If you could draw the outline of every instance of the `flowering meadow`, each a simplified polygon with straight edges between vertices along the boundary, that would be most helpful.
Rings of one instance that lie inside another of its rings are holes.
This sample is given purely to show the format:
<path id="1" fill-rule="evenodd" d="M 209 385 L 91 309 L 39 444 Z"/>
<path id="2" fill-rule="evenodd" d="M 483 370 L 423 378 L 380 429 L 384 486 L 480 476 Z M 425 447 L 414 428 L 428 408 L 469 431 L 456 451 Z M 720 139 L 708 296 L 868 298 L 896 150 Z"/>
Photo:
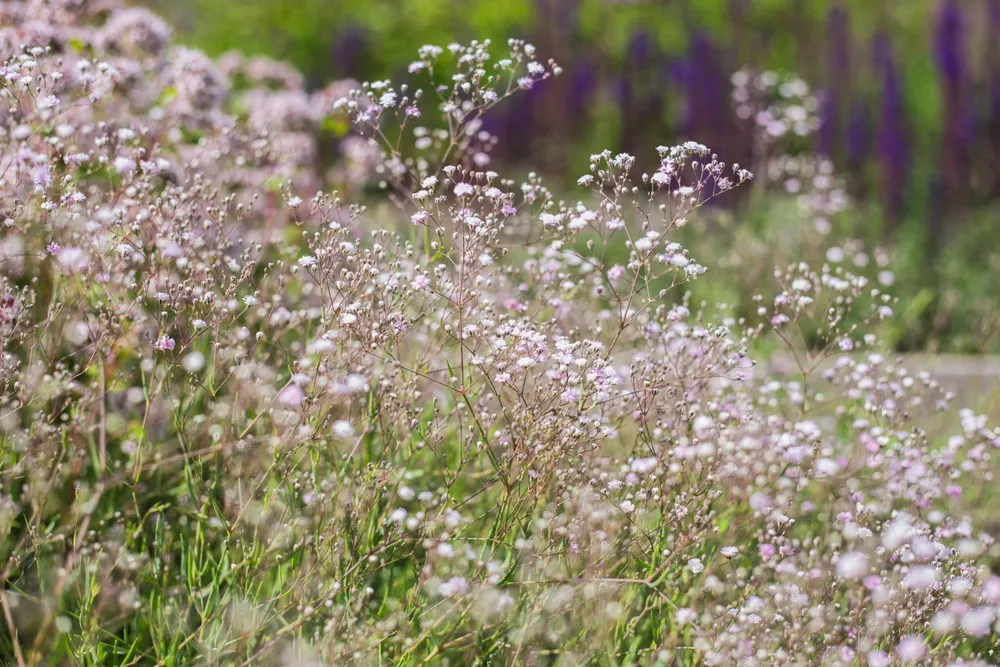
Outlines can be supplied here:
<path id="1" fill-rule="evenodd" d="M 710 268 L 682 241 L 739 191 L 773 184 L 799 192 L 804 226 L 845 205 L 829 160 L 784 156 L 775 141 L 767 159 L 744 168 L 696 142 L 650 148 L 637 156 L 595 149 L 570 198 L 532 172 L 513 179 L 492 170 L 496 138 L 484 126 L 484 113 L 562 73 L 559 65 L 524 41 L 422 47 L 409 67 L 408 81 L 339 82 L 309 93 L 295 70 L 275 61 L 229 54 L 217 61 L 174 43 L 168 25 L 148 10 L 83 0 L 29 0 L 0 3 L 0 339 L 0 661 L 12 665 L 986 665 L 995 662 L 1000 614 L 999 550 L 982 504 L 992 485 L 1000 430 L 954 400 L 927 374 L 908 372 L 878 343 L 874 326 L 897 308 L 887 270 L 870 277 L 833 242 L 823 256 L 766 268 L 771 288 L 750 296 L 755 308 L 739 316 L 723 303 L 693 300 L 691 286 Z M 776 124 L 812 131 L 808 90 L 800 81 L 743 71 L 733 77 L 736 103 L 774 137 Z M 778 348 L 795 363 L 792 375 L 764 373 L 755 351 Z M 330 127 L 352 128 L 331 142 Z"/>

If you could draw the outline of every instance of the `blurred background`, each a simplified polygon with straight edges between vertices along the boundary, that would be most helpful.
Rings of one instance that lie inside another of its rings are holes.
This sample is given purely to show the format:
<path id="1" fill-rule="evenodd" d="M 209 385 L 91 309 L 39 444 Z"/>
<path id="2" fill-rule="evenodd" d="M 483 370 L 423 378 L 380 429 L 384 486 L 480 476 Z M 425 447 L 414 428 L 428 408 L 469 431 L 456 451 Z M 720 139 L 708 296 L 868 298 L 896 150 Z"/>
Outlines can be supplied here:
<path id="1" fill-rule="evenodd" d="M 1000 0 L 419 0 L 150 0 L 149 5 L 174 24 L 178 38 L 216 56 L 231 50 L 271 56 L 295 64 L 312 88 L 339 79 L 403 78 L 420 44 L 523 37 L 564 67 L 565 74 L 505 103 L 488 118 L 488 129 L 501 139 L 493 157 L 509 171 L 529 164 L 557 183 L 572 183 L 590 154 L 605 148 L 649 156 L 654 146 L 692 139 L 707 144 L 728 161 L 760 167 L 759 125 L 734 103 L 735 71 L 776 72 L 782 82 L 794 75 L 808 85 L 815 122 L 808 132 L 789 133 L 794 152 L 828 159 L 852 204 L 823 212 L 822 225 L 803 220 L 801 202 L 794 204 L 798 185 L 781 187 L 768 196 L 745 196 L 720 218 L 704 251 L 716 254 L 720 264 L 739 272 L 742 293 L 727 279 L 701 286 L 703 298 L 739 303 L 756 277 L 767 279 L 774 261 L 789 260 L 838 244 L 882 269 L 891 269 L 900 304 L 887 332 L 897 349 L 964 352 L 1000 351 L 1000 205 L 1000 8 Z M 746 249 L 770 256 L 739 266 Z"/>

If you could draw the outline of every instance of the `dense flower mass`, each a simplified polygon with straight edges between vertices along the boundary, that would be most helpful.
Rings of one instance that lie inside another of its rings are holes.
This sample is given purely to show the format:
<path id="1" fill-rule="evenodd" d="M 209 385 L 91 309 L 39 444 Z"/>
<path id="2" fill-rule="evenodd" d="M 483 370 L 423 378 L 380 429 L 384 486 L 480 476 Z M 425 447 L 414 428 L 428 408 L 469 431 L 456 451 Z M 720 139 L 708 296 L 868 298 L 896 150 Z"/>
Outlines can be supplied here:
<path id="1" fill-rule="evenodd" d="M 169 27 L 147 10 L 74 0 L 1 5 L 0 256 L 0 627 L 0 656 L 9 664 L 522 664 L 801 665 L 986 664 L 993 659 L 1000 598 L 994 538 L 969 517 L 969 504 L 991 479 L 1000 431 L 970 410 L 952 411 L 936 382 L 884 355 L 867 325 L 891 312 L 892 298 L 837 259 L 777 269 L 774 296 L 757 297 L 755 317 L 736 319 L 720 306 L 691 303 L 684 286 L 707 271 L 675 233 L 700 218 L 704 204 L 750 182 L 751 174 L 695 142 L 650 150 L 651 173 L 640 173 L 631 154 L 594 153 L 573 199 L 558 197 L 536 173 L 516 181 L 490 169 L 494 138 L 481 121 L 491 107 L 560 73 L 529 44 L 424 46 L 409 68 L 412 84 L 343 82 L 309 94 L 298 74 L 280 63 L 228 53 L 218 62 L 171 42 Z M 786 348 L 796 373 L 768 377 L 751 360 L 766 342 Z M 814 187 L 831 192 L 831 167 L 816 163 L 809 172 Z M 758 119 L 769 128 L 801 113 Z"/>

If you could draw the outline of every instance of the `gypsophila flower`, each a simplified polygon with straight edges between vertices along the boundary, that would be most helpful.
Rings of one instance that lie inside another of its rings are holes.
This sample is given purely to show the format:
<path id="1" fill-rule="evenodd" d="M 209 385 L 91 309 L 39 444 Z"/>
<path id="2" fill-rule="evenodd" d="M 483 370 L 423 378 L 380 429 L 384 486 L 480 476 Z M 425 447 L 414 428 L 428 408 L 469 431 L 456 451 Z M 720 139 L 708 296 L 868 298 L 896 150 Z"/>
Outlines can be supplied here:
<path id="1" fill-rule="evenodd" d="M 131 174 L 135 171 L 137 166 L 135 161 L 129 158 L 122 156 L 115 158 L 113 165 L 116 172 L 125 175 Z"/>
<path id="2" fill-rule="evenodd" d="M 900 660 L 904 664 L 910 664 L 915 663 L 922 659 L 926 653 L 926 646 L 923 638 L 919 636 L 907 636 L 900 640 L 896 648 L 896 653 Z"/>
<path id="3" fill-rule="evenodd" d="M 293 383 L 288 385 L 281 390 L 277 397 L 279 402 L 284 405 L 294 407 L 301 405 L 305 398 L 305 393 L 298 385 Z"/>
<path id="4" fill-rule="evenodd" d="M 705 232 L 744 212 L 727 193 L 753 177 L 694 141 L 639 154 L 596 151 L 573 186 L 549 187 L 523 150 L 524 169 L 502 174 L 511 151 L 493 131 L 492 107 L 523 89 L 541 90 L 561 69 L 521 39 L 421 47 L 409 81 L 336 81 L 312 91 L 294 68 L 266 57 L 227 52 L 216 59 L 173 42 L 168 25 L 147 10 L 110 4 L 54 0 L 2 6 L 0 80 L 9 117 L 0 134 L 5 230 L 0 246 L 0 383 L 4 391 L 4 474 L 0 479 L 0 556 L 12 624 L 31 628 L 2 645 L 32 664 L 71 664 L 95 637 L 127 636 L 131 656 L 173 656 L 185 664 L 311 660 L 318 663 L 535 663 L 552 657 L 589 664 L 614 654 L 637 664 L 986 664 L 996 643 L 1000 580 L 993 572 L 996 544 L 981 499 L 993 478 L 1000 431 L 985 411 L 963 410 L 933 376 L 897 359 L 876 337 L 878 318 L 894 316 L 890 253 L 849 238 L 824 246 L 854 210 L 833 160 L 810 154 L 824 102 L 793 74 L 742 71 L 733 77 L 733 112 L 761 174 L 747 203 L 775 205 L 804 239 L 772 274 L 769 245 Z M 714 255 L 735 279 L 725 290 L 689 291 Z M 731 308 L 711 295 L 742 296 L 752 283 L 759 293 Z"/>
<path id="5" fill-rule="evenodd" d="M 182 358 L 182 367 L 189 373 L 196 373 L 202 370 L 205 365 L 205 356 L 199 352 L 191 352 Z"/>
<path id="6" fill-rule="evenodd" d="M 867 660 L 868 667 L 888 667 L 892 662 L 891 658 L 883 651 L 873 651 L 868 653 Z"/>
<path id="7" fill-rule="evenodd" d="M 678 609 L 675 615 L 675 619 L 678 625 L 682 626 L 691 624 L 696 622 L 697 614 L 691 609 L 686 607 Z"/>
<path id="8" fill-rule="evenodd" d="M 864 576 L 868 571 L 868 558 L 864 553 L 858 552 L 849 552 L 840 556 L 837 562 L 836 569 L 837 575 L 844 579 L 858 579 Z"/>

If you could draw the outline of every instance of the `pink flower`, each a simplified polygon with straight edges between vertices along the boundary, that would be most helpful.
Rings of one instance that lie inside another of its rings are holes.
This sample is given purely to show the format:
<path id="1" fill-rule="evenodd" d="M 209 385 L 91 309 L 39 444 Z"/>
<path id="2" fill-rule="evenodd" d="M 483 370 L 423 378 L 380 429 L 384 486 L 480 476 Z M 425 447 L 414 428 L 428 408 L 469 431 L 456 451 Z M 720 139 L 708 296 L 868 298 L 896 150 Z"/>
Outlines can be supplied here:
<path id="1" fill-rule="evenodd" d="M 888 667 L 891 661 L 888 655 L 882 651 L 872 651 L 867 655 L 869 667 Z"/>
<path id="2" fill-rule="evenodd" d="M 292 383 L 281 390 L 278 395 L 278 401 L 284 405 L 294 407 L 299 405 L 304 401 L 305 395 L 302 389 L 296 384 Z"/>
<path id="3" fill-rule="evenodd" d="M 167 335 L 164 335 L 156 341 L 155 346 L 156 349 L 162 351 L 169 351 L 175 349 L 175 340 Z"/>
<path id="4" fill-rule="evenodd" d="M 504 303 L 505 307 L 509 309 L 514 310 L 521 312 L 524 312 L 527 308 L 517 300 L 513 298 L 507 298 Z"/>
<path id="5" fill-rule="evenodd" d="M 996 576 L 991 576 L 983 585 L 983 589 L 982 594 L 985 601 L 995 604 L 1000 602 L 1000 577 Z"/>
<path id="6" fill-rule="evenodd" d="M 915 635 L 911 635 L 902 639 L 897 646 L 896 651 L 898 657 L 904 663 L 913 663 L 919 661 L 926 653 L 926 647 L 922 637 Z"/>
<path id="7" fill-rule="evenodd" d="M 872 591 L 878 590 L 882 585 L 882 580 L 880 576 L 876 575 L 869 575 L 863 579 L 862 583 L 867 590 Z"/>

